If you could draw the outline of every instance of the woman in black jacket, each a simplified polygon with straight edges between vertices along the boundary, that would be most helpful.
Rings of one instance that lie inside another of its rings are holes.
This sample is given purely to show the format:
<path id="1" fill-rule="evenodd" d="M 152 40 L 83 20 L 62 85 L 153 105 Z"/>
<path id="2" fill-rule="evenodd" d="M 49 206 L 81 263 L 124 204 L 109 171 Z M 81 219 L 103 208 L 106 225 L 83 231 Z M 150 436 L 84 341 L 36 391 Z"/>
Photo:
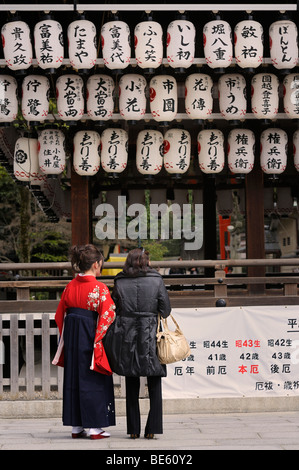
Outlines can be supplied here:
<path id="1" fill-rule="evenodd" d="M 150 408 L 144 434 L 146 438 L 153 438 L 155 434 L 162 434 L 162 396 L 161 377 L 166 377 L 166 366 L 161 364 L 158 359 L 156 349 L 156 336 L 159 312 L 165 318 L 171 313 L 170 301 L 161 275 L 149 266 L 149 254 L 144 249 L 138 248 L 129 252 L 123 270 L 116 276 L 112 297 L 116 306 L 116 319 L 106 335 L 105 342 L 105 349 L 112 369 L 115 373 L 126 377 L 126 397 L 127 433 L 133 438 L 140 437 L 140 420 L 139 399 L 140 379 L 141 375 L 147 377 L 150 403 Z"/>

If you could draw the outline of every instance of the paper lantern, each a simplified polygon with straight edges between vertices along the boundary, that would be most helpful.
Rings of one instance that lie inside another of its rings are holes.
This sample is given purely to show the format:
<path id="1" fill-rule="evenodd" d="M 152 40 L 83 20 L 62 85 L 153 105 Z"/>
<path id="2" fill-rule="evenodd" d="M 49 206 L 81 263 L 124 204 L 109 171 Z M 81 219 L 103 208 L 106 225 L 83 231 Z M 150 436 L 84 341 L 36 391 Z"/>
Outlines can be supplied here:
<path id="1" fill-rule="evenodd" d="M 63 31 L 60 23 L 52 19 L 48 16 L 44 20 L 37 23 L 34 28 L 34 39 L 36 59 L 39 67 L 45 70 L 50 69 L 58 69 L 62 64 L 64 57 Z"/>
<path id="2" fill-rule="evenodd" d="M 263 43 L 263 27 L 259 22 L 251 20 L 245 20 L 240 22 L 235 26 L 234 33 L 234 43 L 236 63 L 242 68 L 257 68 L 263 62 L 263 52 L 264 48 Z"/>
<path id="3" fill-rule="evenodd" d="M 270 52 L 270 56 L 273 66 L 278 69 L 292 69 L 297 65 L 298 59 L 298 33 L 296 24 L 289 20 L 280 20 L 271 24 L 269 30 Z"/>
<path id="4" fill-rule="evenodd" d="M 159 173 L 162 168 L 163 164 L 163 136 L 161 132 L 151 129 L 139 131 L 137 138 L 136 145 L 136 163 L 137 169 L 141 174 L 146 175 L 155 175 Z"/>
<path id="5" fill-rule="evenodd" d="M 74 143 L 73 162 L 74 169 L 76 173 L 82 176 L 92 176 L 98 172 L 100 167 L 100 136 L 97 132 L 88 130 L 78 131 L 75 135 L 73 143 Z"/>
<path id="6" fill-rule="evenodd" d="M 147 83 L 145 79 L 142 75 L 134 74 L 125 74 L 120 78 L 119 85 L 119 109 L 121 116 L 128 120 L 139 120 L 143 118 L 145 114 L 146 110 L 146 98 L 145 91 Z"/>
<path id="7" fill-rule="evenodd" d="M 30 28 L 24 21 L 12 21 L 3 25 L 1 30 L 3 51 L 6 64 L 9 69 L 16 71 L 28 69 L 32 65 L 33 52 L 30 37 Z"/>
<path id="8" fill-rule="evenodd" d="M 167 32 L 167 58 L 169 65 L 173 68 L 189 68 L 192 64 L 194 60 L 195 50 L 195 28 L 192 22 L 185 20 L 181 19 L 173 21 L 168 25 Z"/>
<path id="9" fill-rule="evenodd" d="M 278 112 L 279 102 L 279 81 L 276 75 L 267 73 L 261 73 L 253 76 L 251 83 L 251 103 L 252 111 L 257 119 L 271 119 L 275 118 Z"/>
<path id="10" fill-rule="evenodd" d="M 97 57 L 97 37 L 95 25 L 90 21 L 83 19 L 78 19 L 69 24 L 67 31 L 68 43 L 68 51 L 70 63 L 74 68 L 79 70 L 84 69 L 91 69 L 95 65 Z"/>
<path id="11" fill-rule="evenodd" d="M 106 121 L 112 118 L 114 110 L 114 96 L 115 84 L 113 79 L 107 75 L 101 74 L 96 74 L 90 76 L 87 81 L 87 113 L 90 118 L 95 121 Z"/>
<path id="12" fill-rule="evenodd" d="M 0 75 L 0 122 L 11 122 L 15 120 L 17 116 L 18 110 L 18 102 L 17 89 L 18 87 L 16 79 L 14 77 L 7 75 Z"/>
<path id="13" fill-rule="evenodd" d="M 233 55 L 232 32 L 231 28 L 228 22 L 220 20 L 214 20 L 205 24 L 203 30 L 203 36 L 204 54 L 206 62 L 210 68 L 226 68 L 231 64 Z"/>
<path id="14" fill-rule="evenodd" d="M 16 140 L 14 151 L 14 175 L 17 180 L 24 182 L 33 182 L 39 179 L 38 147 L 38 142 L 36 138 L 21 137 Z"/>
<path id="15" fill-rule="evenodd" d="M 200 168 L 204 173 L 209 174 L 215 174 L 219 173 L 223 170 L 225 162 L 224 147 L 224 135 L 220 130 L 216 129 L 210 129 L 208 130 L 203 130 L 199 132 L 197 137 L 198 153 L 199 164 Z"/>
<path id="16" fill-rule="evenodd" d="M 246 174 L 250 173 L 254 166 L 255 136 L 251 130 L 247 129 L 233 129 L 229 132 L 228 139 L 228 166 L 232 173 L 237 174 Z"/>
<path id="17" fill-rule="evenodd" d="M 189 168 L 190 164 L 191 148 L 191 140 L 190 133 L 183 129 L 168 129 L 164 136 L 163 152 L 164 150 L 164 166 L 167 172 L 171 174 L 181 174 L 186 173 Z"/>
<path id="18" fill-rule="evenodd" d="M 56 89 L 57 107 L 59 116 L 65 121 L 76 121 L 81 119 L 84 114 L 84 104 L 83 85 L 84 87 L 83 79 L 79 75 L 71 74 L 67 74 L 59 77 L 56 82 Z"/>
<path id="19" fill-rule="evenodd" d="M 226 120 L 245 119 L 247 105 L 246 96 L 246 80 L 242 75 L 238 74 L 223 74 L 218 81 L 219 108 L 222 115 Z"/>
<path id="20" fill-rule="evenodd" d="M 276 128 L 270 128 L 265 130 L 261 133 L 260 140 L 260 161 L 261 167 L 264 173 L 269 174 L 280 174 L 284 172 L 286 168 L 287 162 L 287 153 L 288 139 L 287 134 L 284 130 Z"/>
<path id="21" fill-rule="evenodd" d="M 116 20 L 116 21 L 107 22 L 102 26 L 101 33 L 101 41 L 104 64 L 110 69 L 124 69 L 129 65 L 131 56 L 130 35 L 130 31 L 129 27 L 125 22 Z"/>
<path id="22" fill-rule="evenodd" d="M 155 69 L 161 65 L 163 58 L 163 32 L 162 28 L 160 24 L 154 21 L 144 21 L 137 24 L 134 31 L 134 39 L 135 55 L 136 61 L 139 67 L 143 69 Z"/>
<path id="23" fill-rule="evenodd" d="M 286 75 L 283 81 L 283 92 L 284 98 L 283 96 L 284 111 L 288 116 L 289 118 L 294 119 L 299 119 L 299 74 L 290 74 Z"/>
<path id="24" fill-rule="evenodd" d="M 185 110 L 188 115 L 191 119 L 208 119 L 212 113 L 213 107 L 213 97 L 212 93 L 213 89 L 213 81 L 210 76 L 205 74 L 199 73 L 189 75 L 186 79 L 185 84 Z"/>
<path id="25" fill-rule="evenodd" d="M 177 83 L 174 77 L 167 75 L 157 75 L 151 79 L 150 84 L 150 108 L 153 119 L 157 121 L 171 121 L 175 118 L 177 113 L 178 99 Z"/>
<path id="26" fill-rule="evenodd" d="M 48 78 L 44 76 L 38 75 L 27 75 L 24 79 L 22 83 L 22 114 L 24 118 L 28 121 L 39 122 L 45 121 L 48 115 L 49 105 L 50 84 Z"/>
<path id="27" fill-rule="evenodd" d="M 128 155 L 128 135 L 126 131 L 122 129 L 118 128 L 109 128 L 104 130 L 101 136 L 101 164 L 103 169 L 108 173 L 112 173 L 116 174 L 124 171 L 127 165 Z"/>
<path id="28" fill-rule="evenodd" d="M 298 130 L 294 132 L 293 137 L 293 151 L 294 161 L 294 165 L 297 171 L 299 171 L 299 130 Z"/>
<path id="29" fill-rule="evenodd" d="M 64 134 L 61 130 L 57 129 L 44 129 L 38 132 L 38 152 L 39 164 L 41 172 L 46 175 L 56 175 L 60 174 L 64 171 L 66 163 L 65 144 L 65 138 Z"/>

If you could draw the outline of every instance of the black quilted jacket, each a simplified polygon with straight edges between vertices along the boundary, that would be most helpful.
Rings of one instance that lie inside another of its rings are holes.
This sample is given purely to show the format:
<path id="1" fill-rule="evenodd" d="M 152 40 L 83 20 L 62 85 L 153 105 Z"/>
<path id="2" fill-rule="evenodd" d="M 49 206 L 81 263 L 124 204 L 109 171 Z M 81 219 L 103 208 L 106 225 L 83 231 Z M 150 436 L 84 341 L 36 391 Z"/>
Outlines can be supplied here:
<path id="1" fill-rule="evenodd" d="M 116 277 L 112 297 L 116 305 L 116 319 L 109 329 L 104 339 L 104 346 L 112 370 L 119 375 L 126 376 L 166 376 L 166 367 L 159 362 L 156 352 L 156 337 L 158 313 L 165 317 L 169 316 L 171 309 L 169 299 L 162 277 L 157 271 L 149 268 L 146 274 L 135 277 L 130 277 L 121 272 Z"/>

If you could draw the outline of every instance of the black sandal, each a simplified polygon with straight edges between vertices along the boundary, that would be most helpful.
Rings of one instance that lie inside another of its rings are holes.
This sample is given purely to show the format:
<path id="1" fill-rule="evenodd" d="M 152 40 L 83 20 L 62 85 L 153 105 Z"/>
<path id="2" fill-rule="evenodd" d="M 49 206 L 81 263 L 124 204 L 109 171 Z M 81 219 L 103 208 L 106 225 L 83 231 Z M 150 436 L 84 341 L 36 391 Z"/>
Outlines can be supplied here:
<path id="1" fill-rule="evenodd" d="M 147 433 L 149 434 L 145 434 L 144 437 L 144 438 L 149 439 L 154 439 L 154 437 L 155 437 L 153 433 Z"/>
<path id="2" fill-rule="evenodd" d="M 132 439 L 136 439 L 140 437 L 140 435 L 138 434 L 130 434 L 130 438 Z"/>

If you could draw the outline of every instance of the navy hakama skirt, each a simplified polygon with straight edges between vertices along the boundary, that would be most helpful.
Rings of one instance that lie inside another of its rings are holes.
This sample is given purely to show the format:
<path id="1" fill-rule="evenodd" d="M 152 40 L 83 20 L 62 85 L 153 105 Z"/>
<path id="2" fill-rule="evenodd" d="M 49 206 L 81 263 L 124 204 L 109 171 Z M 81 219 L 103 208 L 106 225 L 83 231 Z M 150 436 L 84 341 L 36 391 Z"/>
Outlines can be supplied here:
<path id="1" fill-rule="evenodd" d="M 65 318 L 64 329 L 64 374 L 63 397 L 63 424 L 70 426 L 81 426 L 85 428 L 100 428 L 115 425 L 115 407 L 113 381 L 112 376 L 103 375 L 90 369 L 93 351 L 96 324 L 98 313 L 78 308 L 70 308 Z"/>

